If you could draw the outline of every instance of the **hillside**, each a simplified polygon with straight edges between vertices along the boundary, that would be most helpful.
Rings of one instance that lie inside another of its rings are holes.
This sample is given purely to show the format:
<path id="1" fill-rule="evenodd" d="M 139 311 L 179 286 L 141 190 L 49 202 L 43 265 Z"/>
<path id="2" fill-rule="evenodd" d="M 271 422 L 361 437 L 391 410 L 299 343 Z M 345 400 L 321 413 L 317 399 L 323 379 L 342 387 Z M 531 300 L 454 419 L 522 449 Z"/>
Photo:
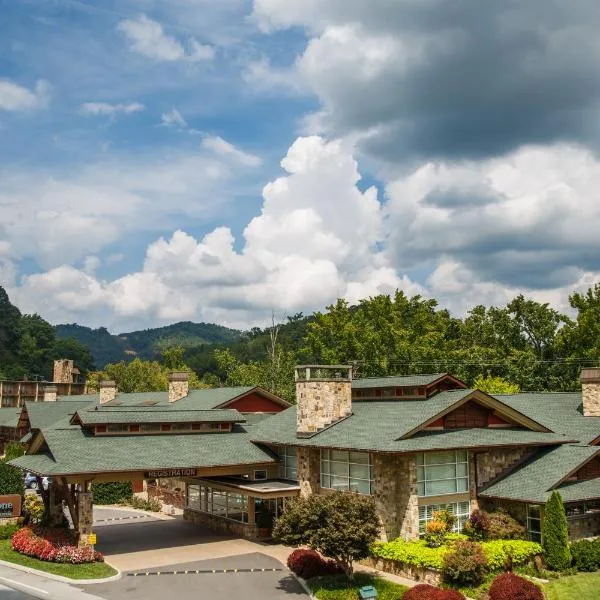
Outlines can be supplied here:
<path id="1" fill-rule="evenodd" d="M 62 324 L 55 327 L 57 338 L 74 338 L 89 348 L 94 358 L 97 367 L 101 368 L 108 363 L 112 363 L 130 359 L 136 356 L 147 359 L 157 357 L 163 348 L 178 345 L 187 348 L 216 344 L 228 344 L 237 342 L 241 336 L 241 332 L 214 324 L 203 323 L 181 322 L 167 326 L 113 335 L 104 327 L 93 329 L 75 324 Z"/>

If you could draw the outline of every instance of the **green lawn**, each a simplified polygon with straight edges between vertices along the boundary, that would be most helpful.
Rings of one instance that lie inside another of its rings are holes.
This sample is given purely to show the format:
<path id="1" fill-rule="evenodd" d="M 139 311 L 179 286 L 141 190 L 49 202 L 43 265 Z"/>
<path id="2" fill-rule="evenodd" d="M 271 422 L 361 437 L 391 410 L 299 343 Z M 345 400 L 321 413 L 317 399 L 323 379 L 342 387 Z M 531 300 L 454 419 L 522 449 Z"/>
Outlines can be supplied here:
<path id="1" fill-rule="evenodd" d="M 318 600 L 359 600 L 358 588 L 364 586 L 371 585 L 375 587 L 378 593 L 378 600 L 398 600 L 408 588 L 404 586 L 388 581 L 382 578 L 363 573 L 357 573 L 354 578 L 353 584 L 349 586 L 345 576 L 336 576 L 318 577 L 311 579 L 307 582 L 309 588 Z"/>
<path id="2" fill-rule="evenodd" d="M 77 565 L 47 562 L 23 555 L 13 550 L 10 544 L 10 540 L 0 540 L 0 559 L 9 562 L 36 569 L 57 575 L 74 579 L 95 579 L 106 578 L 114 575 L 118 572 L 112 567 L 103 562 L 82 564 Z"/>
<path id="3" fill-rule="evenodd" d="M 572 576 L 562 577 L 542 587 L 547 600 L 595 600 L 600 598 L 600 571 L 592 573 L 582 573 Z"/>

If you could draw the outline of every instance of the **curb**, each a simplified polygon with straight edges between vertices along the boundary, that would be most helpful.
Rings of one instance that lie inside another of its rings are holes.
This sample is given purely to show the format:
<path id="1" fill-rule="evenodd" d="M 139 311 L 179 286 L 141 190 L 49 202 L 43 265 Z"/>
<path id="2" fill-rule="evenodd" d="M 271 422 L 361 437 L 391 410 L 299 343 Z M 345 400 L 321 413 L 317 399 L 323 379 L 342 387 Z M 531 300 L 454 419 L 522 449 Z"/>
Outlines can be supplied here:
<path id="1" fill-rule="evenodd" d="M 8 561 L 0 560 L 0 565 L 31 574 L 43 577 L 64 583 L 67 583 L 73 585 L 85 585 L 116 581 L 122 578 L 122 572 L 117 569 L 117 574 L 110 577 L 95 579 L 74 579 L 57 575 L 40 570 L 10 562 Z"/>
<path id="2" fill-rule="evenodd" d="M 306 580 L 298 576 L 290 570 L 291 575 L 296 579 L 305 592 L 309 597 L 312 600 L 317 600 L 315 596 L 312 593 L 307 584 Z"/>

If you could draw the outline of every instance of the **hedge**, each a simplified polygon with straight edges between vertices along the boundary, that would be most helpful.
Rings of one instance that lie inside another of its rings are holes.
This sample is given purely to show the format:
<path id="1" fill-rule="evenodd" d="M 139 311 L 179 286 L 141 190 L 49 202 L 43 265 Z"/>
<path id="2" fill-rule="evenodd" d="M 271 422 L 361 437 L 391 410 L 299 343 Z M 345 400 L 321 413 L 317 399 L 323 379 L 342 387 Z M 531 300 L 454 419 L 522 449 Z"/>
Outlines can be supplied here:
<path id="1" fill-rule="evenodd" d="M 376 557 L 396 561 L 416 567 L 441 570 L 443 565 L 443 556 L 451 546 L 452 541 L 460 539 L 466 539 L 464 535 L 456 535 L 449 536 L 449 542 L 438 548 L 429 548 L 424 540 L 415 540 L 405 541 L 400 538 L 387 543 L 375 543 L 372 549 L 372 555 Z M 500 571 L 503 567 L 508 555 L 512 556 L 512 561 L 514 566 L 525 564 L 542 552 L 541 546 L 537 543 L 524 540 L 489 540 L 481 543 L 491 571 Z"/>
<path id="2" fill-rule="evenodd" d="M 93 503 L 97 505 L 101 505 L 116 504 L 123 500 L 127 500 L 131 498 L 133 494 L 133 490 L 131 482 L 108 482 L 106 483 L 93 483 L 91 487 Z"/>
<path id="3" fill-rule="evenodd" d="M 0 494 L 5 495 L 12 494 L 23 495 L 25 490 L 23 474 L 21 470 L 6 463 L 11 460 L 24 454 L 24 448 L 21 444 L 15 443 L 11 443 L 6 445 L 4 458 L 0 462 Z"/>

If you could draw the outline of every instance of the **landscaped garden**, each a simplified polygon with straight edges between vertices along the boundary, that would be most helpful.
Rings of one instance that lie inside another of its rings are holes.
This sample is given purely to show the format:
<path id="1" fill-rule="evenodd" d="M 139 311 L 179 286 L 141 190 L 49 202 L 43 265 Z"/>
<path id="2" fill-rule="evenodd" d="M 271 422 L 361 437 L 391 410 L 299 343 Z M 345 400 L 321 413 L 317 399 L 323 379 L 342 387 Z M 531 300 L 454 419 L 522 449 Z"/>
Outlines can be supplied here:
<path id="1" fill-rule="evenodd" d="M 554 493 L 546 505 L 542 531 L 543 545 L 525 539 L 525 528 L 503 510 L 490 513 L 477 510 L 472 513 L 459 534 L 453 531 L 456 519 L 446 511 L 439 511 L 426 526 L 422 538 L 415 540 L 397 539 L 387 543 L 377 542 L 379 524 L 373 500 L 369 497 L 346 493 L 326 495 L 292 500 L 276 523 L 274 535 L 287 545 L 309 547 L 296 549 L 288 559 L 288 567 L 305 581 L 318 600 L 360 600 L 359 589 L 364 586 L 374 586 L 380 600 L 460 600 L 466 597 L 484 600 L 592 600 L 600 597 L 600 540 L 568 543 L 568 530 L 564 507 L 559 494 Z M 383 578 L 362 572 L 354 573 L 353 562 L 366 559 L 378 569 L 424 581 L 408 590 Z"/>

